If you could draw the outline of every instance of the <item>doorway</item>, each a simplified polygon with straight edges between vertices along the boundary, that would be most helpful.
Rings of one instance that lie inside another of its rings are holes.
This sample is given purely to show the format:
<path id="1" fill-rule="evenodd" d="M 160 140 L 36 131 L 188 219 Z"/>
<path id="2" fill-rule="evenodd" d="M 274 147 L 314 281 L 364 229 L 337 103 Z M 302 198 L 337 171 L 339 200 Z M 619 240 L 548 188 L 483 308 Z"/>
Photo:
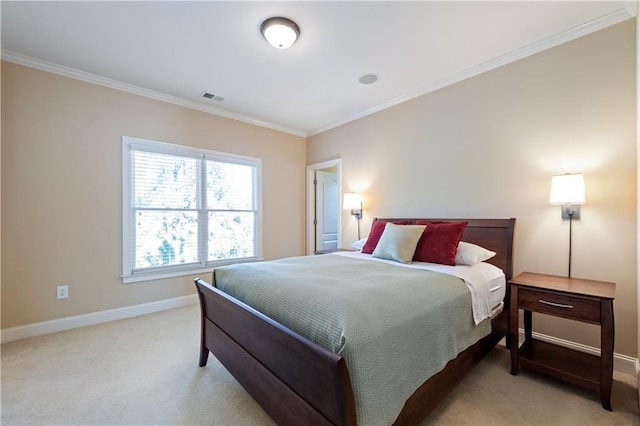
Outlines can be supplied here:
<path id="1" fill-rule="evenodd" d="M 307 166 L 307 254 L 312 254 L 316 251 L 337 249 L 340 245 L 340 205 L 341 183 L 341 160 L 337 159 Z"/>

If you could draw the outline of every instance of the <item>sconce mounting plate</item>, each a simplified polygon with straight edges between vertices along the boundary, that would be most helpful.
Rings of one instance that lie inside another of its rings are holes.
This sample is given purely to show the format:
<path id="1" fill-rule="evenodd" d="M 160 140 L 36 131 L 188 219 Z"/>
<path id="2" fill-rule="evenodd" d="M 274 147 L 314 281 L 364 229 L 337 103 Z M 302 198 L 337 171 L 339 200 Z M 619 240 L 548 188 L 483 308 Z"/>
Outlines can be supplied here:
<path id="1" fill-rule="evenodd" d="M 561 212 L 563 221 L 564 220 L 568 220 L 570 219 L 575 220 L 579 220 L 580 218 L 580 205 L 574 204 L 576 205 L 564 205 L 563 204 Z"/>

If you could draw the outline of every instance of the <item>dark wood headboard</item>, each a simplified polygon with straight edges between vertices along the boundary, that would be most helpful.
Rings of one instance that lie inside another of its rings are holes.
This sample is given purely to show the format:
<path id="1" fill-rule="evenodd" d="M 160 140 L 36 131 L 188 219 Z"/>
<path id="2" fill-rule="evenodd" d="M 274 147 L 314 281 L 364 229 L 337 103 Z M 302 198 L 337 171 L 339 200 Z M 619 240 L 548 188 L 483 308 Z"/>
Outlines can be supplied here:
<path id="1" fill-rule="evenodd" d="M 441 219 L 419 218 L 374 218 L 373 222 L 380 221 L 388 222 L 401 221 L 410 221 L 414 223 L 419 220 L 437 221 L 446 222 L 469 221 L 461 240 L 478 245 L 497 253 L 493 258 L 486 261 L 500 268 L 504 271 L 507 281 L 513 277 L 513 244 L 516 218 L 502 219 Z"/>

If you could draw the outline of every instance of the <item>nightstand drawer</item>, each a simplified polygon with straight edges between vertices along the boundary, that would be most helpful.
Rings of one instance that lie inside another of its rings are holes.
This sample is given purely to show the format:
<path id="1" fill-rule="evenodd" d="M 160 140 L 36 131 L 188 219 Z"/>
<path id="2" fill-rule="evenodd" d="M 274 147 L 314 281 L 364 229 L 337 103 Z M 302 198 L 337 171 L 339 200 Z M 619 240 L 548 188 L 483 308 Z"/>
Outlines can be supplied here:
<path id="1" fill-rule="evenodd" d="M 521 287 L 518 292 L 518 305 L 520 308 L 576 320 L 600 323 L 600 300 L 590 298 L 573 296 L 555 292 L 534 290 Z"/>

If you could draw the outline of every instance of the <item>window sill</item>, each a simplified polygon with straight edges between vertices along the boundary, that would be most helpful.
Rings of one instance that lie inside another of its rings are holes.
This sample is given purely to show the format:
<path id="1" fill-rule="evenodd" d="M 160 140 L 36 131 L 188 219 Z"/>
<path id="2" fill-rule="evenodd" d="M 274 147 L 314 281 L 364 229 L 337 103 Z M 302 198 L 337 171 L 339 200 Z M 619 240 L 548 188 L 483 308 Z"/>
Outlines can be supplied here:
<path id="1" fill-rule="evenodd" d="M 123 284 L 164 279 L 191 275 L 206 274 L 210 275 L 215 267 L 237 263 L 245 263 L 261 261 L 262 259 L 253 258 L 255 259 L 244 259 L 241 261 L 225 261 L 203 267 L 199 265 L 192 268 L 188 268 L 172 270 L 165 270 L 121 276 Z M 209 279 L 208 277 L 205 281 Z"/>
<path id="2" fill-rule="evenodd" d="M 201 266 L 197 268 L 189 269 L 184 269 L 173 271 L 168 271 L 145 273 L 137 274 L 133 275 L 121 276 L 124 284 L 147 281 L 164 279 L 169 278 L 192 275 L 208 273 L 209 275 L 212 271 L 213 267 L 202 268 Z"/>

